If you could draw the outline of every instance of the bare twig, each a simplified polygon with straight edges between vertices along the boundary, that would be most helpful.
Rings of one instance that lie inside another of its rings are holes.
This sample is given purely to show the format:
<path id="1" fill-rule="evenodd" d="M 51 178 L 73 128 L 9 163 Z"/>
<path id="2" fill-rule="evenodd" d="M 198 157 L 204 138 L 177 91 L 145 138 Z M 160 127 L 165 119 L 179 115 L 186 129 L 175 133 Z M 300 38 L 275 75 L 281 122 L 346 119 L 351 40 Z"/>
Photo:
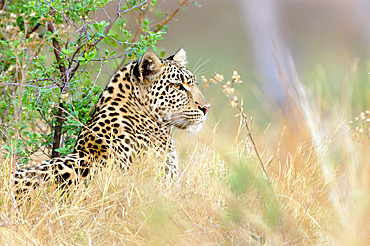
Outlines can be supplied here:
<path id="1" fill-rule="evenodd" d="M 84 46 L 82 46 L 83 30 L 86 28 L 81 28 L 80 31 L 80 37 L 78 39 L 78 46 L 76 50 L 72 56 L 71 59 L 70 66 L 71 64 L 75 59 L 75 58 L 78 54 L 82 48 Z"/>
<path id="2" fill-rule="evenodd" d="M 189 0 L 186 0 L 179 4 L 181 6 L 175 10 L 171 15 L 169 18 L 168 18 L 161 24 L 159 26 L 154 32 L 156 33 L 161 30 L 164 26 L 168 24 L 181 9 L 188 1 Z"/>
<path id="3" fill-rule="evenodd" d="M 93 59 L 89 61 L 99 61 L 99 62 L 103 61 L 114 60 L 120 58 L 121 58 L 125 55 L 120 55 L 118 56 L 105 58 Z"/>
<path id="4" fill-rule="evenodd" d="M 107 35 L 105 36 L 111 39 L 115 42 L 120 44 L 133 45 L 133 42 L 128 43 L 130 42 L 125 42 L 119 41 L 115 39 L 109 35 Z"/>
<path id="5" fill-rule="evenodd" d="M 238 105 L 236 106 L 240 113 L 243 119 L 246 129 L 247 129 L 248 137 L 252 143 L 253 149 L 258 159 L 264 174 L 268 181 L 270 182 L 270 180 L 267 173 L 263 162 L 258 151 L 257 147 L 252 134 L 250 127 L 248 123 L 248 118 L 246 114 L 244 113 L 242 108 Z"/>

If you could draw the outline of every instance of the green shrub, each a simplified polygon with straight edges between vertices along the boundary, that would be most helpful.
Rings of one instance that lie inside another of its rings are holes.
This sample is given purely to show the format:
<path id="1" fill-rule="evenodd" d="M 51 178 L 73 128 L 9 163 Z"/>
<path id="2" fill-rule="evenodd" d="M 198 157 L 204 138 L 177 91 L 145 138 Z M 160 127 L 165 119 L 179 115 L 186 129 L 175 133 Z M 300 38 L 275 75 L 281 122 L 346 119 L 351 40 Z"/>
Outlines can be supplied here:
<path id="1" fill-rule="evenodd" d="M 151 13 L 160 7 L 156 0 L 140 1 L 124 1 L 117 4 L 108 0 L 65 1 L 61 0 L 51 1 L 21 1 L 9 2 L 1 12 L 0 31 L 1 66 L 0 77 L 0 144 L 4 146 L 7 155 L 14 154 L 18 163 L 26 163 L 34 152 L 41 150 L 50 157 L 55 157 L 72 151 L 79 131 L 89 118 L 90 112 L 103 89 L 96 84 L 109 61 L 116 60 L 116 70 L 125 63 L 137 59 L 150 49 L 156 50 L 157 41 L 161 39 L 166 30 L 166 25 L 173 17 L 155 23 Z M 105 13 L 105 8 L 110 2 L 117 10 L 104 20 L 97 20 L 97 12 Z M 136 17 L 136 24 L 128 23 L 129 13 Z"/>

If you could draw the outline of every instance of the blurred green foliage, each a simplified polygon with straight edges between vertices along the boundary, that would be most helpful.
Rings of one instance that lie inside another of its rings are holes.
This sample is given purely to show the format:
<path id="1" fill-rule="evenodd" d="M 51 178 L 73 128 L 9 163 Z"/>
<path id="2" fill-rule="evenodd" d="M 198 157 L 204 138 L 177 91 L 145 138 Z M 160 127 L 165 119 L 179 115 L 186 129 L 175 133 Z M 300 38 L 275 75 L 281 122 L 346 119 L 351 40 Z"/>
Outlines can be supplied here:
<path id="1" fill-rule="evenodd" d="M 256 201 L 250 198 L 256 198 L 262 204 L 263 211 L 261 211 L 264 220 L 270 228 L 275 228 L 280 225 L 282 216 L 282 209 L 279 204 L 272 189 L 272 185 L 270 181 L 264 177 L 257 162 L 255 162 L 252 158 L 241 156 L 235 154 L 230 162 L 231 164 L 231 168 L 229 176 L 229 185 L 230 189 L 233 194 L 229 202 L 230 206 L 227 209 L 226 213 L 230 222 L 237 223 L 241 222 L 246 218 L 246 214 L 254 210 L 252 201 Z"/>

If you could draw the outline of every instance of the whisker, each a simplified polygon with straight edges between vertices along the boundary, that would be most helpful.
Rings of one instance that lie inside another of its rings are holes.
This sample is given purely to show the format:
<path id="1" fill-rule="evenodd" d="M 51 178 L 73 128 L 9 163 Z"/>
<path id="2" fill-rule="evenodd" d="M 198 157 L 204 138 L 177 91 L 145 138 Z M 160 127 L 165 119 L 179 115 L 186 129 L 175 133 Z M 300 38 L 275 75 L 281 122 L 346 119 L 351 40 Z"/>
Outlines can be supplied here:
<path id="1" fill-rule="evenodd" d="M 194 74 L 198 74 L 198 70 L 210 61 L 212 60 L 210 59 L 207 60 L 202 63 L 195 69 L 194 70 Z"/>
<path id="2" fill-rule="evenodd" d="M 193 67 L 193 71 L 195 71 L 196 72 L 198 68 L 197 67 L 197 66 L 200 62 L 202 58 L 199 58 L 198 60 Z"/>

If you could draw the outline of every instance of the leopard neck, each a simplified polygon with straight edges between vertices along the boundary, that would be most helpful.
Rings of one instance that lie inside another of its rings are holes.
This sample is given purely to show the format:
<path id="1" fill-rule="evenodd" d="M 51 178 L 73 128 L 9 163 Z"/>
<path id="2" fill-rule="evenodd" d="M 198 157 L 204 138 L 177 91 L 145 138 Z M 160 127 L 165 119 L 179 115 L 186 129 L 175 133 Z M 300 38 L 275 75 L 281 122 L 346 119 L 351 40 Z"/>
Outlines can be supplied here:
<path id="1" fill-rule="evenodd" d="M 127 125 L 134 126 L 135 130 L 141 132 L 145 132 L 145 135 L 159 136 L 162 138 L 166 138 L 170 139 L 172 135 L 172 127 L 162 122 L 162 118 L 157 110 L 151 109 L 150 104 L 148 89 L 141 85 L 140 84 L 136 74 L 137 62 L 132 62 L 124 67 L 115 75 L 112 78 L 101 95 L 92 118 L 101 117 L 103 112 L 108 116 L 116 116 L 121 119 L 120 128 L 124 127 Z M 152 139 L 149 140 L 156 142 Z"/>

